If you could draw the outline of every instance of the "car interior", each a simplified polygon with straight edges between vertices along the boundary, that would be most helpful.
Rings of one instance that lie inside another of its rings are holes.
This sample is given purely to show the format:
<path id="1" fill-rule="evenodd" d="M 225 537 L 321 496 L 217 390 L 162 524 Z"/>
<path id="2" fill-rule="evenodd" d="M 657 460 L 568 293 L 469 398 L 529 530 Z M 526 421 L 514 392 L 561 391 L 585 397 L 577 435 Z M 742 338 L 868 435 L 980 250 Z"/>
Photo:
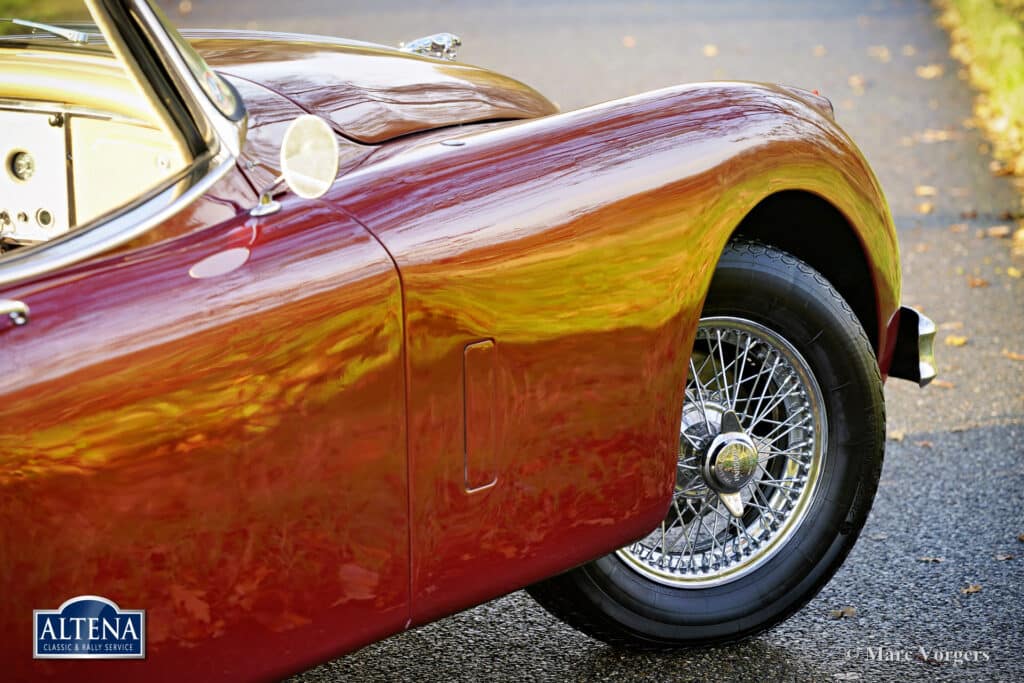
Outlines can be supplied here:
<path id="1" fill-rule="evenodd" d="M 40 35 L 37 28 L 29 41 L 18 35 L 0 36 L 0 70 L 6 75 L 0 86 L 0 204 L 0 251 L 7 252 L 17 247 L 37 244 L 57 238 L 134 200 L 185 168 L 190 161 L 179 141 L 162 126 L 152 108 L 96 32 L 84 44 L 74 43 L 59 35 Z"/>

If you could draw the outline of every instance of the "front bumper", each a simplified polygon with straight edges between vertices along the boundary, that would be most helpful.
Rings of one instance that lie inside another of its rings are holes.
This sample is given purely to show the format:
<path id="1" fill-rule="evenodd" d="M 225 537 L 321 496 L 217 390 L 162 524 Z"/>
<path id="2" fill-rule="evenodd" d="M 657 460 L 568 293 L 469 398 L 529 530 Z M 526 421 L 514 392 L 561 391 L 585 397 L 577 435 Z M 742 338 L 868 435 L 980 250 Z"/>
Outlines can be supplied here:
<path id="1" fill-rule="evenodd" d="M 899 323 L 895 345 L 889 372 L 889 376 L 917 382 L 922 388 L 937 376 L 937 368 L 934 356 L 934 342 L 936 327 L 933 321 L 912 308 L 901 306 L 899 312 Z"/>

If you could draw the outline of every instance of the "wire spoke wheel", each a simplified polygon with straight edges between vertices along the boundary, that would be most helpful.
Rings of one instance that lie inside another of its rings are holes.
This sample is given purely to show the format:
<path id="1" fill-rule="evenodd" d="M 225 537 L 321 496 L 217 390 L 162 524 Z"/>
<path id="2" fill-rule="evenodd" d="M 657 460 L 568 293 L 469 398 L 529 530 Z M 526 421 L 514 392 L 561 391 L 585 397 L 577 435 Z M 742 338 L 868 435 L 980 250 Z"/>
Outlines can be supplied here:
<path id="1" fill-rule="evenodd" d="M 739 240 L 728 245 L 719 258 L 694 335 L 685 381 L 674 481 L 661 481 L 672 497 L 666 510 L 649 510 L 643 525 L 654 529 L 641 539 L 572 570 L 528 587 L 529 592 L 545 609 L 576 628 L 613 645 L 648 649 L 720 645 L 739 641 L 772 627 L 799 610 L 830 580 L 853 547 L 871 509 L 884 458 L 885 410 L 881 374 L 872 340 L 851 307 L 822 275 L 793 255 L 761 243 Z M 672 466 L 672 453 L 663 453 L 658 467 Z"/>
<path id="2" fill-rule="evenodd" d="M 827 439 L 827 417 L 822 392 L 805 358 L 779 333 L 756 322 L 736 317 L 710 317 L 700 320 L 690 361 L 681 426 L 676 486 L 669 512 L 660 526 L 644 538 L 616 552 L 631 569 L 659 583 L 679 588 L 703 588 L 733 581 L 757 569 L 783 547 L 807 516 L 820 477 Z M 749 451 L 747 460 L 730 455 Z M 736 444 L 728 454 L 727 444 Z"/>

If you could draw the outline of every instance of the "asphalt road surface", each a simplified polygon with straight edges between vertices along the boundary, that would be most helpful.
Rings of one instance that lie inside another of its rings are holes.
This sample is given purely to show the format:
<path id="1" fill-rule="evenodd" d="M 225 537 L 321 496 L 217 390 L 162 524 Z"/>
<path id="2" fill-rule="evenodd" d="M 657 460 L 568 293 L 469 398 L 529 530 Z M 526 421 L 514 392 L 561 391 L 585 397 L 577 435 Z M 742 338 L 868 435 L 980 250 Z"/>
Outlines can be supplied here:
<path id="1" fill-rule="evenodd" d="M 532 84 L 566 110 L 679 82 L 728 79 L 771 81 L 818 89 L 835 102 L 838 120 L 861 146 L 885 188 L 899 232 L 904 264 L 904 303 L 919 305 L 941 326 L 938 348 L 943 384 L 923 389 L 895 380 L 887 388 L 890 439 L 878 497 L 860 541 L 832 582 L 798 614 L 770 632 L 740 645 L 674 654 L 630 654 L 617 651 L 564 627 L 521 592 L 395 637 L 301 674 L 297 681 L 613 680 L 617 681 L 774 680 L 1024 680 L 1024 544 L 1016 539 L 1024 530 L 1024 363 L 1003 353 L 1024 353 L 1024 279 L 1011 278 L 1009 240 L 976 236 L 977 231 L 1011 223 L 1004 214 L 1019 212 L 1020 200 L 1009 180 L 992 176 L 982 135 L 963 124 L 971 115 L 972 94 L 948 54 L 948 41 L 925 0 L 819 1 L 741 0 L 714 2 L 427 1 L 251 0 L 242 4 L 194 1 L 187 15 L 168 3 L 168 14 L 183 26 L 242 27 L 323 33 L 389 44 L 443 30 L 459 34 L 465 42 L 459 60 L 490 67 Z M 939 64 L 943 74 L 923 79 L 916 68 Z M 915 196 L 915 187 L 934 186 L 936 197 Z M 968 338 L 961 348 L 943 343 L 951 334 Z M 831 611 L 854 607 L 856 616 L 834 619 Z M 986 280 L 988 287 L 969 287 L 970 277 Z M 974 583 L 982 590 L 965 594 L 961 590 Z M 959 651 L 973 661 L 953 662 Z"/>

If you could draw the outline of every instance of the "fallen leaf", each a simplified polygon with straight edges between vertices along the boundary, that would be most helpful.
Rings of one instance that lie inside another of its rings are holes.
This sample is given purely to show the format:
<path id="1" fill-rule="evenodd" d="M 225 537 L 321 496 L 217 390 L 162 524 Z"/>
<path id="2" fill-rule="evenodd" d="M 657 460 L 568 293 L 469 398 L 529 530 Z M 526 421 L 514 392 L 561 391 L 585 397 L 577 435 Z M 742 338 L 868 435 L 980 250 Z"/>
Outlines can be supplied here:
<path id="1" fill-rule="evenodd" d="M 970 220 L 976 218 L 978 214 L 975 209 L 966 209 L 960 213 L 961 218 Z"/>
<path id="2" fill-rule="evenodd" d="M 830 611 L 830 616 L 834 619 L 839 619 L 856 616 L 857 612 L 856 608 L 851 606 L 846 606 L 839 609 Z"/>
<path id="3" fill-rule="evenodd" d="M 703 56 L 710 58 L 717 56 L 719 52 L 719 50 L 717 46 L 713 44 L 706 44 L 703 48 Z"/>
<path id="4" fill-rule="evenodd" d="M 924 563 L 939 563 L 943 562 L 943 558 L 939 557 L 926 556 L 922 557 L 918 557 L 917 561 Z"/>
<path id="5" fill-rule="evenodd" d="M 1018 533 L 1017 540 L 1020 542 L 1024 543 L 1024 532 L 1023 532 L 1019 534 Z"/>
<path id="6" fill-rule="evenodd" d="M 891 59 L 891 55 L 889 49 L 883 45 L 876 45 L 868 47 L 867 54 L 883 63 L 888 63 Z"/>
<path id="7" fill-rule="evenodd" d="M 918 253 L 923 253 L 928 251 L 931 247 L 926 243 L 921 242 L 914 246 L 914 251 Z"/>
<path id="8" fill-rule="evenodd" d="M 1003 356 L 1009 359 L 1017 361 L 1024 361 L 1024 354 L 1013 352 L 1009 350 L 1004 348 L 1001 352 Z"/>
<path id="9" fill-rule="evenodd" d="M 863 94 L 866 86 L 866 81 L 862 75 L 854 74 L 848 77 L 848 84 L 853 90 L 855 94 L 859 95 Z"/>
<path id="10" fill-rule="evenodd" d="M 931 202 L 922 202 L 918 204 L 917 209 L 918 213 L 925 215 L 932 213 L 934 207 Z"/>
<path id="11" fill-rule="evenodd" d="M 178 12 L 183 15 L 190 14 L 193 8 L 191 0 L 182 0 L 178 6 Z"/>
<path id="12" fill-rule="evenodd" d="M 985 233 L 988 237 L 997 238 L 1005 238 L 1011 236 L 1011 230 L 1009 226 L 1005 225 L 996 225 L 998 226 L 993 226 L 986 229 Z"/>
<path id="13" fill-rule="evenodd" d="M 985 288 L 989 286 L 989 281 L 983 278 L 979 277 L 970 276 L 968 279 L 968 286 L 971 288 Z"/>
<path id="14" fill-rule="evenodd" d="M 1010 165 L 997 160 L 992 160 L 989 165 L 989 169 L 992 174 L 998 176 L 1008 176 L 1013 174 L 1013 167 Z"/>
<path id="15" fill-rule="evenodd" d="M 948 129 L 926 129 L 919 133 L 915 134 L 916 138 L 921 142 L 928 144 L 939 142 L 943 142 L 960 138 L 962 133 Z"/>
<path id="16" fill-rule="evenodd" d="M 937 78 L 943 75 L 944 69 L 942 65 L 938 64 L 928 64 L 930 65 L 919 66 L 914 70 L 917 76 L 924 79 L 929 80 Z"/>
<path id="17" fill-rule="evenodd" d="M 926 185 L 919 185 L 915 187 L 915 195 L 921 197 L 931 197 L 936 196 L 937 190 L 935 187 Z"/>
<path id="18" fill-rule="evenodd" d="M 953 224 L 949 227 L 949 231 L 955 233 L 965 233 L 968 229 L 968 225 L 964 223 L 956 223 L 958 224 Z"/>
<path id="19" fill-rule="evenodd" d="M 994 555 L 994 559 L 998 561 L 1008 561 L 1014 559 L 1015 556 L 1013 554 L 1005 553 L 998 553 Z"/>
<path id="20" fill-rule="evenodd" d="M 812 50 L 812 52 L 815 57 L 824 57 L 827 53 L 825 46 L 821 45 L 815 45 Z"/>
<path id="21" fill-rule="evenodd" d="M 634 48 L 636 45 L 636 41 L 634 37 L 630 35 L 627 35 L 622 37 L 622 43 L 623 47 L 628 48 Z"/>
<path id="22" fill-rule="evenodd" d="M 965 346 L 968 342 L 968 337 L 964 336 L 952 335 L 948 335 L 945 339 L 944 343 L 948 346 L 955 347 L 961 347 Z"/>
<path id="23" fill-rule="evenodd" d="M 971 594 L 979 592 L 982 590 L 982 586 L 979 584 L 971 584 L 959 590 L 963 594 Z"/>
<path id="24" fill-rule="evenodd" d="M 901 47 L 901 53 L 905 56 L 914 56 L 916 53 L 916 48 L 912 45 L 908 44 Z"/>
<path id="25" fill-rule="evenodd" d="M 939 328 L 943 330 L 947 330 L 962 329 L 964 325 L 962 321 L 951 321 L 940 324 Z"/>
<path id="26" fill-rule="evenodd" d="M 901 430 L 890 430 L 888 433 L 888 439 L 893 441 L 900 442 L 904 440 L 905 436 L 905 432 Z"/>
<path id="27" fill-rule="evenodd" d="M 1007 275 L 1010 277 L 1019 279 L 1024 275 L 1021 270 L 1013 266 L 1009 266 L 1006 270 Z"/>
<path id="28" fill-rule="evenodd" d="M 929 449 L 933 448 L 934 445 L 932 441 L 926 440 L 922 440 L 917 442 L 916 440 L 915 445 L 922 448 Z"/>
<path id="29" fill-rule="evenodd" d="M 953 389 L 956 385 L 954 383 L 947 380 L 941 379 L 934 379 L 929 385 L 938 388 L 949 389 Z"/>

